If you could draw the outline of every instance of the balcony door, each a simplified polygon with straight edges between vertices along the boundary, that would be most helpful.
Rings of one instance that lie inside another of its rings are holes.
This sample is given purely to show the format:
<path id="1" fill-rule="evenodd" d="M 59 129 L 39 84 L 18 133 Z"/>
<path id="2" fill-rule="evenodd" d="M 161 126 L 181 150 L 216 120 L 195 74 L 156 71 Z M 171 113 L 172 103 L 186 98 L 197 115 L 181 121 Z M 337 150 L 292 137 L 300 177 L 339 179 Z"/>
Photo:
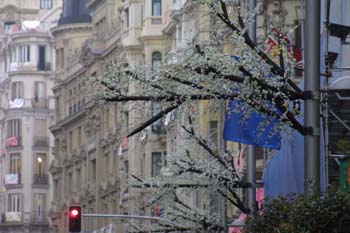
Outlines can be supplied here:
<path id="1" fill-rule="evenodd" d="M 33 219 L 35 223 L 41 223 L 45 221 L 46 215 L 46 195 L 41 193 L 35 193 L 33 199 L 34 203 L 34 208 Z"/>
<path id="2" fill-rule="evenodd" d="M 46 47 L 42 45 L 40 45 L 39 48 L 39 56 L 38 69 L 41 70 L 45 70 L 45 63 L 46 63 L 45 59 Z"/>

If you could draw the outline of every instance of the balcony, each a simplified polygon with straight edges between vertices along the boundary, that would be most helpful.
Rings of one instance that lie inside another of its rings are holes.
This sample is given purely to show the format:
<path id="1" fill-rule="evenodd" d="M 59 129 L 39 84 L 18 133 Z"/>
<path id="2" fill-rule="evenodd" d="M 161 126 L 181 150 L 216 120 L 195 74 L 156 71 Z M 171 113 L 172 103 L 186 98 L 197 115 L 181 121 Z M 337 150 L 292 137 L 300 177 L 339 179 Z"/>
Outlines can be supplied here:
<path id="1" fill-rule="evenodd" d="M 162 36 L 163 22 L 163 20 L 161 16 L 149 16 L 151 17 L 146 17 L 144 20 L 144 26 L 142 32 L 142 37 L 145 37 Z"/>
<path id="2" fill-rule="evenodd" d="M 32 212 L 31 213 L 31 220 L 30 222 L 34 224 L 49 224 L 48 217 L 48 212 L 44 211 L 38 212 L 40 211 L 34 211 Z M 30 214 L 29 212 L 28 214 Z"/>
<path id="3" fill-rule="evenodd" d="M 51 63 L 47 62 L 42 62 L 38 63 L 32 62 L 12 62 L 11 64 L 10 62 L 10 67 L 9 71 L 12 72 L 27 72 L 44 71 L 50 71 L 51 69 Z"/>
<path id="4" fill-rule="evenodd" d="M 32 212 L 6 212 L 2 215 L 1 220 L 1 224 L 7 225 L 20 224 L 24 223 L 29 224 L 49 224 L 48 216 L 48 212 L 44 211 L 34 211 Z"/>
<path id="5" fill-rule="evenodd" d="M 159 16 L 154 16 L 150 18 L 151 22 L 151 25 L 161 25 L 162 23 L 162 17 L 161 16 L 157 17 Z"/>
<path id="6" fill-rule="evenodd" d="M 51 69 L 51 63 L 47 62 L 38 62 L 37 65 L 37 71 L 50 71 Z"/>
<path id="7" fill-rule="evenodd" d="M 49 103 L 48 98 L 44 97 L 42 97 L 40 98 L 36 97 L 31 100 L 32 106 L 34 108 L 48 108 L 49 104 L 47 103 Z"/>
<path id="8" fill-rule="evenodd" d="M 49 183 L 49 178 L 47 174 L 34 174 L 33 177 L 33 184 L 36 185 L 48 185 Z"/>
<path id="9" fill-rule="evenodd" d="M 33 147 L 49 147 L 49 137 L 47 136 L 34 136 L 33 139 Z"/>
<path id="10" fill-rule="evenodd" d="M 10 65 L 10 72 L 25 72 L 36 71 L 37 69 L 37 64 L 32 62 L 12 62 Z"/>

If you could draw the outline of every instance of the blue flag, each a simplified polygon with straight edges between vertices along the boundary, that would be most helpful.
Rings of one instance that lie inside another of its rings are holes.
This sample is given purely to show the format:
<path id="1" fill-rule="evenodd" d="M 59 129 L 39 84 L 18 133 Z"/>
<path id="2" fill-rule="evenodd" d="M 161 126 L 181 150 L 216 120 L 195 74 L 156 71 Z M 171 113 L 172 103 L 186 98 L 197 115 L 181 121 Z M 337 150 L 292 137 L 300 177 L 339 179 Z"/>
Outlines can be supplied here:
<path id="1" fill-rule="evenodd" d="M 227 140 L 247 144 L 268 148 L 273 149 L 279 149 L 281 140 L 277 127 L 279 123 L 278 119 L 274 119 L 270 116 L 266 116 L 259 112 L 255 110 L 246 103 L 239 101 L 234 100 L 229 102 L 228 111 L 227 109 L 223 135 L 224 140 Z M 280 113 L 276 108 L 272 107 L 269 109 L 275 112 L 275 113 L 280 114 Z M 239 61 L 241 59 L 236 56 L 232 56 L 233 60 Z M 274 75 L 270 74 L 271 78 Z"/>
<path id="2" fill-rule="evenodd" d="M 281 140 L 280 135 L 278 131 L 278 125 L 280 122 L 270 116 L 263 115 L 262 113 L 258 112 L 250 107 L 246 103 L 239 101 L 230 101 L 226 115 L 226 117 L 223 136 L 225 140 L 233 141 L 241 143 L 248 144 L 273 149 L 279 149 L 281 144 Z"/>

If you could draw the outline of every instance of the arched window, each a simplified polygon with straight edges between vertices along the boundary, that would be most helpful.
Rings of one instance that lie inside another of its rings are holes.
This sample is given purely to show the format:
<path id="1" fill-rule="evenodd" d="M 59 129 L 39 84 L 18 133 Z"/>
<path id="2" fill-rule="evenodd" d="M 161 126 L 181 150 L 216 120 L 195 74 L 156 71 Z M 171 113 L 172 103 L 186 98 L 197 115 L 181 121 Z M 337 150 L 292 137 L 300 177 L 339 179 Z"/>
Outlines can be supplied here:
<path id="1" fill-rule="evenodd" d="M 162 60 L 162 56 L 160 52 L 158 51 L 154 52 L 152 54 L 152 69 L 154 69 L 160 67 Z"/>
<path id="2" fill-rule="evenodd" d="M 162 6 L 161 1 L 163 0 L 152 0 L 152 16 L 161 16 L 162 14 Z"/>

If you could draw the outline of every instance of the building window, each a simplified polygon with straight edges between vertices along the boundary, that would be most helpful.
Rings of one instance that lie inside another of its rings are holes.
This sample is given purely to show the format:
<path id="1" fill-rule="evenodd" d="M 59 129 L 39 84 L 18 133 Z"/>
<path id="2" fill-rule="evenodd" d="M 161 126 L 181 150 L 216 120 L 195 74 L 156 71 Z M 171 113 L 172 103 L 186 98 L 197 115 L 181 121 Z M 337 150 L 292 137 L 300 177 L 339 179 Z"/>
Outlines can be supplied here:
<path id="1" fill-rule="evenodd" d="M 141 177 L 144 178 L 145 176 L 145 168 L 146 154 L 143 154 L 142 158 L 141 159 Z"/>
<path id="2" fill-rule="evenodd" d="M 154 122 L 151 127 L 153 133 L 158 134 L 166 133 L 165 132 L 165 127 L 163 127 L 163 121 L 159 120 L 155 122 Z M 154 116 L 162 111 L 161 103 L 157 102 L 152 102 L 152 116 Z"/>
<path id="3" fill-rule="evenodd" d="M 8 138 L 11 137 L 20 137 L 21 135 L 21 119 L 14 119 L 12 120 L 8 120 L 8 125 L 7 134 Z"/>
<path id="4" fill-rule="evenodd" d="M 30 45 L 21 45 L 23 46 L 19 46 L 20 50 L 19 58 L 20 62 L 29 62 L 30 60 Z"/>
<path id="5" fill-rule="evenodd" d="M 59 203 L 60 199 L 60 182 L 57 178 L 55 181 L 54 179 L 53 185 L 54 183 L 53 190 L 53 194 L 54 198 L 53 196 L 55 202 L 58 203 Z"/>
<path id="6" fill-rule="evenodd" d="M 14 22 L 5 22 L 4 25 L 4 31 L 7 32 L 14 32 L 18 31 L 18 28 L 16 23 Z"/>
<path id="7" fill-rule="evenodd" d="M 65 191 L 66 195 L 70 194 L 72 189 L 72 173 L 70 172 L 68 172 L 66 176 L 66 182 L 65 186 L 66 184 L 66 189 Z"/>
<path id="8" fill-rule="evenodd" d="M 10 166 L 9 173 L 12 174 L 21 174 L 21 155 L 18 153 L 14 153 L 16 154 L 11 154 L 10 157 Z"/>
<path id="9" fill-rule="evenodd" d="M 36 153 L 34 157 L 35 157 L 35 162 L 34 160 L 35 165 L 34 170 L 36 175 L 41 176 L 43 176 L 47 174 L 47 157 L 45 153 Z"/>
<path id="10" fill-rule="evenodd" d="M 38 223 L 43 221 L 45 220 L 44 215 L 45 210 L 46 212 L 46 195 L 44 194 L 39 193 L 35 193 L 33 196 L 34 211 L 33 215 L 34 219 L 33 220 Z"/>
<path id="11" fill-rule="evenodd" d="M 97 170 L 96 165 L 97 167 L 96 160 L 97 159 L 93 159 L 92 161 L 91 159 L 90 165 L 91 163 L 90 171 L 91 179 L 95 184 L 97 175 Z"/>
<path id="12" fill-rule="evenodd" d="M 129 8 L 127 8 L 124 10 L 125 22 L 125 28 L 129 28 L 129 22 L 130 24 L 129 15 Z"/>
<path id="13" fill-rule="evenodd" d="M 34 82 L 34 98 L 35 102 L 39 102 L 39 101 L 44 99 L 45 97 L 45 83 L 41 81 L 38 81 Z"/>
<path id="14" fill-rule="evenodd" d="M 64 49 L 62 48 L 58 49 L 56 51 L 56 57 L 57 67 L 59 68 L 63 68 L 64 66 Z"/>
<path id="15" fill-rule="evenodd" d="M 77 129 L 77 141 L 79 147 L 82 143 L 82 128 L 80 125 Z"/>
<path id="16" fill-rule="evenodd" d="M 37 65 L 38 70 L 48 70 L 49 68 L 47 63 L 46 65 L 46 46 L 44 45 L 40 45 L 38 48 L 38 56 L 39 54 L 38 67 Z"/>
<path id="17" fill-rule="evenodd" d="M 14 82 L 12 83 L 11 96 L 11 100 L 20 99 L 22 99 L 24 95 L 23 92 L 24 94 L 23 87 L 23 82 Z"/>
<path id="18" fill-rule="evenodd" d="M 40 9 L 52 9 L 53 3 L 53 1 L 51 0 L 40 0 Z"/>
<path id="19" fill-rule="evenodd" d="M 156 51 L 157 52 L 153 52 L 152 55 L 152 70 L 154 70 L 158 69 L 161 65 L 162 60 L 162 56 L 160 52 Z"/>
<path id="20" fill-rule="evenodd" d="M 73 131 L 70 131 L 69 134 L 69 142 L 68 147 L 69 151 L 72 151 L 73 147 Z"/>
<path id="21" fill-rule="evenodd" d="M 162 166 L 162 153 L 160 152 L 152 152 L 152 168 L 151 173 L 152 177 L 158 176 L 160 173 Z"/>
<path id="22" fill-rule="evenodd" d="M 88 174 L 89 176 L 88 171 L 88 162 L 86 158 L 84 159 L 83 160 L 83 183 L 86 184 L 88 179 Z"/>
<path id="23" fill-rule="evenodd" d="M 9 212 L 21 212 L 21 194 L 17 194 L 19 193 L 15 194 L 9 194 L 8 209 Z"/>
<path id="24" fill-rule="evenodd" d="M 109 174 L 109 169 L 110 165 L 109 167 L 110 163 L 109 165 L 110 161 L 109 160 L 110 158 L 108 153 L 107 152 L 104 156 L 104 168 L 105 176 L 107 177 Z"/>
<path id="25" fill-rule="evenodd" d="M 81 169 L 79 168 L 77 169 L 76 170 L 76 178 L 75 182 L 76 182 L 74 186 L 77 188 L 74 190 L 78 191 L 80 190 L 82 183 Z"/>
<path id="26" fill-rule="evenodd" d="M 126 160 L 124 162 L 124 170 L 126 182 L 125 192 L 128 192 L 128 185 L 129 179 L 128 181 L 129 177 L 129 162 L 130 161 Z"/>
<path id="27" fill-rule="evenodd" d="M 209 124 L 209 141 L 213 146 L 217 147 L 218 145 L 218 121 L 210 121 Z"/>
<path id="28" fill-rule="evenodd" d="M 162 14 L 162 7 L 161 0 L 152 0 L 152 16 L 161 16 Z"/>
<path id="29" fill-rule="evenodd" d="M 108 107 L 105 111 L 105 128 L 107 131 L 110 127 L 111 122 L 110 121 L 110 110 Z"/>

